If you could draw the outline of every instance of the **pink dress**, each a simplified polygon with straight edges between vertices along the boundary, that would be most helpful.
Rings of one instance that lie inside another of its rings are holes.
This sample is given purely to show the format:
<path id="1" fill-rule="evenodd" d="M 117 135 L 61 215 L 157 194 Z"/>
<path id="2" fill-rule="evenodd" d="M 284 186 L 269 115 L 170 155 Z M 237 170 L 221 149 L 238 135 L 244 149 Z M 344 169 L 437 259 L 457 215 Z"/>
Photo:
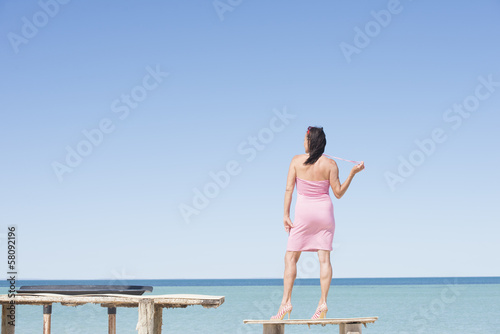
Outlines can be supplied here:
<path id="1" fill-rule="evenodd" d="M 295 217 L 293 223 L 294 227 L 290 229 L 287 246 L 287 251 L 303 251 L 332 250 L 332 245 L 335 227 L 335 223 L 333 211 L 333 205 L 329 194 L 330 180 L 310 181 L 296 178 L 297 198 L 295 208 Z"/>

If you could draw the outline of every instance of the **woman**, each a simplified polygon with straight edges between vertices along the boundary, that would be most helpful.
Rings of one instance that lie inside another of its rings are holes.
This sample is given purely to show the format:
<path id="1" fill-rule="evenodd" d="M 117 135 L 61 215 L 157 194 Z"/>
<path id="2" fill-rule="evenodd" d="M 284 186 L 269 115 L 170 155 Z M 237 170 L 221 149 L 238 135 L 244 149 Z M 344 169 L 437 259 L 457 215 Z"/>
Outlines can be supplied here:
<path id="1" fill-rule="evenodd" d="M 355 174 L 364 169 L 364 162 L 353 167 L 346 181 L 341 185 L 338 176 L 338 168 L 334 160 L 326 158 L 323 154 L 326 144 L 325 134 L 322 127 L 309 127 L 304 139 L 305 154 L 295 156 L 291 162 L 288 173 L 284 205 L 284 226 L 289 235 L 285 260 L 284 283 L 284 290 L 282 302 L 277 314 L 270 319 L 282 319 L 287 313 L 289 319 L 292 308 L 291 301 L 291 295 L 296 273 L 296 264 L 302 251 L 313 251 L 318 253 L 320 265 L 320 274 L 321 296 L 316 311 L 311 319 L 325 318 L 327 310 L 327 297 L 332 278 L 332 269 L 330 261 L 330 255 L 335 227 L 335 222 L 333 212 L 333 206 L 329 194 L 329 185 L 336 198 L 340 199 L 346 192 Z M 293 224 L 289 216 L 293 191 L 297 183 L 297 199 L 295 209 L 295 219 Z"/>

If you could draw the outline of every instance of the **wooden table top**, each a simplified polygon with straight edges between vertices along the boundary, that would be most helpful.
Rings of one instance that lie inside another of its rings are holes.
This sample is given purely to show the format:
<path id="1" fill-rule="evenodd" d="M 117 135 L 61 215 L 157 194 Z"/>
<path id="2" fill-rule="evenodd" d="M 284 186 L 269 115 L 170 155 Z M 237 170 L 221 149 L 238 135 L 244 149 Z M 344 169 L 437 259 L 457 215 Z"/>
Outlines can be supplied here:
<path id="1" fill-rule="evenodd" d="M 243 323 L 254 324 L 271 324 L 300 325 L 304 324 L 309 325 L 315 325 L 338 324 L 344 324 L 361 323 L 363 324 L 372 323 L 379 319 L 376 317 L 361 317 L 359 318 L 330 318 L 311 320 L 313 319 L 301 319 L 279 320 L 244 320 Z"/>
<path id="2" fill-rule="evenodd" d="M 170 308 L 183 308 L 193 305 L 200 305 L 206 308 L 216 308 L 225 302 L 225 296 L 198 295 L 192 294 L 144 295 L 139 296 L 122 294 L 66 295 L 47 293 L 30 294 L 24 293 L 22 294 L 15 294 L 15 298 L 9 298 L 8 295 L 0 295 L 0 304 L 8 304 L 13 300 L 15 304 L 24 305 L 45 305 L 53 303 L 60 303 L 67 306 L 83 305 L 88 303 L 101 304 L 106 307 L 137 307 L 139 303 L 152 300 L 155 306 L 160 306 Z"/>

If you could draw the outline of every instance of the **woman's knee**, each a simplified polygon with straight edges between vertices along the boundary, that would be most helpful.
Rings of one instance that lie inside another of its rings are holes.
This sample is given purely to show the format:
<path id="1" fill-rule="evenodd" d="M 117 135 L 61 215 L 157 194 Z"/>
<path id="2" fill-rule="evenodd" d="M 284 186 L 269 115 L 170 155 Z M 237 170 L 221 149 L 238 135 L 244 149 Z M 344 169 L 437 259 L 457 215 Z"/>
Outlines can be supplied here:
<path id="1" fill-rule="evenodd" d="M 287 251 L 285 255 L 285 263 L 294 264 L 296 264 L 300 256 L 300 252 L 297 252 Z"/>
<path id="2" fill-rule="evenodd" d="M 330 252 L 328 251 L 318 251 L 318 256 L 320 264 L 330 264 Z"/>

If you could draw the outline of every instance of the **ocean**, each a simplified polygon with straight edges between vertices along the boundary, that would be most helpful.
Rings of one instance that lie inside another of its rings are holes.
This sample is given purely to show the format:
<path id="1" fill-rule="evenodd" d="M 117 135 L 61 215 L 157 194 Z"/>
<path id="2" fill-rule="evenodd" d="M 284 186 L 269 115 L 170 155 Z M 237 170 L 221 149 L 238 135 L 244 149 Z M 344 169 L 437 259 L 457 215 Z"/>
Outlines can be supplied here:
<path id="1" fill-rule="evenodd" d="M 500 277 L 448 277 L 444 278 L 369 278 L 333 279 L 328 300 L 328 318 L 378 316 L 379 320 L 363 329 L 363 333 L 370 334 L 392 333 L 396 334 L 431 333 L 441 334 L 474 333 L 500 333 Z M 200 294 L 225 296 L 225 303 L 215 309 L 206 309 L 200 306 L 192 306 L 182 309 L 163 309 L 163 333 L 262 333 L 262 325 L 242 323 L 244 319 L 268 319 L 277 312 L 282 297 L 282 279 L 208 279 L 203 280 L 37 280 L 16 282 L 17 288 L 24 285 L 87 284 L 95 285 L 106 284 L 147 285 L 153 286 L 153 294 Z M 107 309 L 94 304 L 72 307 L 54 304 L 52 312 L 52 333 L 57 334 L 107 333 Z M 319 279 L 297 279 L 292 296 L 293 309 L 291 319 L 309 319 L 317 307 L 320 292 Z M 42 306 L 18 305 L 16 309 L 16 334 L 40 333 L 42 329 Z M 117 308 L 117 334 L 138 333 L 135 329 L 138 319 L 137 308 Z M 318 326 L 288 325 L 284 333 L 338 333 L 338 325 Z M 7 281 L 0 284 L 3 293 L 7 292 Z"/>

